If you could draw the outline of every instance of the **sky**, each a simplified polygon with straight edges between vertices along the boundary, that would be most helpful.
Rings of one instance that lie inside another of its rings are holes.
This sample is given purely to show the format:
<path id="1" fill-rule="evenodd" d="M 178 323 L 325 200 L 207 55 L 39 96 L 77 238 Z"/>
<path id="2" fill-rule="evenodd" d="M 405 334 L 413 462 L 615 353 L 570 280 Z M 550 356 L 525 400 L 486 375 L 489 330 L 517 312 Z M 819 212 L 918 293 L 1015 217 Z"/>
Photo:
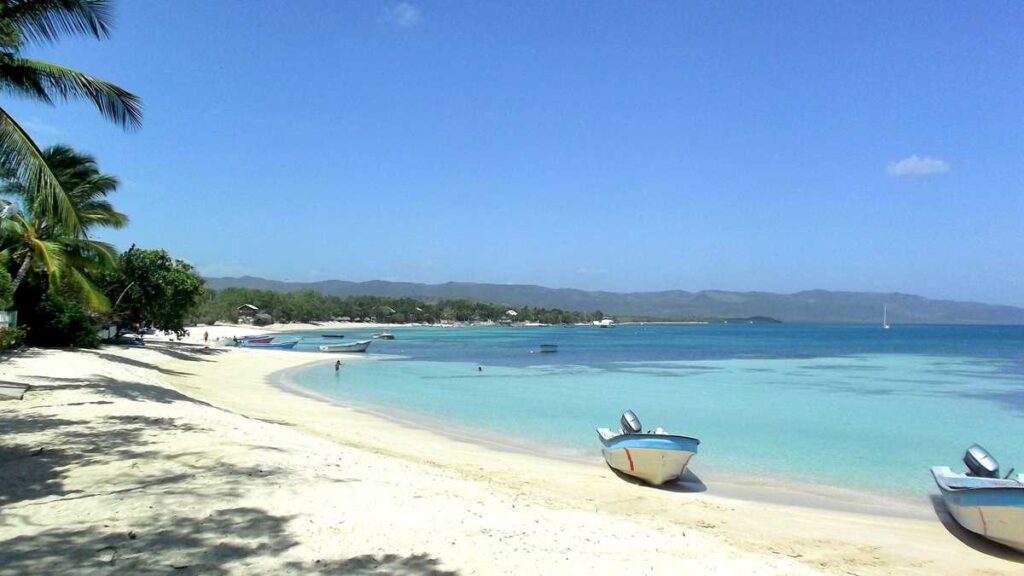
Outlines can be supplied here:
<path id="1" fill-rule="evenodd" d="M 620 291 L 723 289 L 789 292 L 810 289 L 898 292 L 1024 306 L 1024 6 L 1015 2 L 528 2 L 519 0 L 454 2 L 119 0 L 111 40 L 73 39 L 26 52 L 113 81 L 144 98 L 143 129 L 125 133 L 82 102 L 51 107 L 3 96 L 4 105 L 41 144 L 66 143 L 91 154 L 123 183 L 112 199 L 133 221 L 127 229 L 97 234 L 119 246 L 161 247 L 212 276 L 247 274 L 292 281 L 329 279 L 519 283 Z"/>

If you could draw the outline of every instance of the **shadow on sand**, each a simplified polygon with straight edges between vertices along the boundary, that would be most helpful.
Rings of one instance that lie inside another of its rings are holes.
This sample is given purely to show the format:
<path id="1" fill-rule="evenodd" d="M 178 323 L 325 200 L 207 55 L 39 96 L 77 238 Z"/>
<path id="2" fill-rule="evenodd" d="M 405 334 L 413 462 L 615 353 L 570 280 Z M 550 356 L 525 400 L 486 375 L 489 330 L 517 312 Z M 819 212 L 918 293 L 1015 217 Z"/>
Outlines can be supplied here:
<path id="1" fill-rule="evenodd" d="M 258 508 L 238 507 L 220 509 L 203 516 L 178 515 L 168 512 L 157 512 L 127 532 L 97 527 L 71 527 L 49 530 L 30 536 L 19 536 L 0 542 L 0 574 L 44 574 L 91 573 L 220 575 L 231 573 L 257 573 L 331 575 L 335 574 L 421 576 L 450 576 L 458 573 L 440 569 L 440 561 L 426 554 L 403 556 L 394 554 L 362 555 L 340 560 L 276 562 L 277 557 L 300 544 L 287 530 L 292 517 L 272 515 Z"/>
<path id="2" fill-rule="evenodd" d="M 609 465 L 608 467 L 616 476 L 622 480 L 632 484 L 670 492 L 689 493 L 698 493 L 707 491 L 707 487 L 701 479 L 688 469 L 684 473 L 680 478 L 674 481 L 666 483 L 660 486 L 654 486 L 634 477 L 619 471 Z"/>
<path id="3" fill-rule="evenodd" d="M 99 417 L 86 420 L 73 420 L 39 415 L 15 414 L 0 414 L 0 429 L 4 430 L 0 447 L 0 507 L 22 502 L 52 497 L 63 498 L 74 496 L 75 492 L 65 489 L 64 478 L 74 466 L 82 467 L 117 460 L 131 460 L 156 456 L 148 447 L 154 434 L 168 434 L 197 431 L 202 429 L 172 419 L 125 415 Z M 22 440 L 26 435 L 45 433 L 46 442 Z M 188 454 L 178 454 L 171 458 L 184 458 Z"/>
<path id="4" fill-rule="evenodd" d="M 246 465 L 215 459 L 203 452 L 168 452 L 163 438 L 206 432 L 204 427 L 173 418 L 135 415 L 127 413 L 71 418 L 5 411 L 0 413 L 0 525 L 7 537 L 0 539 L 0 576 L 27 574 L 77 574 L 84 573 L 221 575 L 230 573 L 337 574 L 454 575 L 442 569 L 439 559 L 426 555 L 379 554 L 306 561 L 285 561 L 278 556 L 303 544 L 289 527 L 294 517 L 273 514 L 261 508 L 231 505 L 248 494 L 254 483 L 290 483 L 289 470 L 258 462 Z M 131 495 L 154 502 L 143 516 L 123 515 L 112 509 L 53 528 L 39 529 L 39 505 L 97 498 L 114 504 Z M 159 460 L 160 466 L 140 469 L 139 473 L 105 477 L 104 467 L 114 462 L 147 461 Z M 105 479 L 80 489 L 69 487 L 69 475 L 76 473 Z M 161 507 L 162 499 L 187 497 L 188 508 Z M 159 393 L 144 386 L 132 396 Z M 253 446 L 254 450 L 280 450 L 272 446 Z"/>
<path id="5" fill-rule="evenodd" d="M 937 518 L 951 535 L 967 546 L 985 554 L 1009 561 L 1024 564 L 1024 554 L 1001 544 L 991 541 L 962 527 L 949 513 L 941 496 L 933 494 L 930 498 L 933 509 Z"/>

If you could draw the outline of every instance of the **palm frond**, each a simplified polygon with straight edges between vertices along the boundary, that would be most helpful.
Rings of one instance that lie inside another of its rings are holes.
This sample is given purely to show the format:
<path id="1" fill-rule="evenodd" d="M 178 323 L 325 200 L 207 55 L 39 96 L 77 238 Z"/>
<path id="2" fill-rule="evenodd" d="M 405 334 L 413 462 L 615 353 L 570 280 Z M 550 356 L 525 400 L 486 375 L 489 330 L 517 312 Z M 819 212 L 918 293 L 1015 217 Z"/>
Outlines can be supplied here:
<path id="1" fill-rule="evenodd" d="M 40 262 L 48 274 L 50 287 L 54 289 L 60 286 L 62 277 L 65 267 L 65 255 L 59 242 L 44 240 L 38 238 L 34 238 L 28 243 L 34 260 Z"/>
<path id="2" fill-rule="evenodd" d="M 4 109 L 0 108 L 0 165 L 13 171 L 18 179 L 37 194 L 40 205 L 46 217 L 60 223 L 66 229 L 78 231 L 80 226 L 73 204 L 56 175 L 52 172 L 43 153 L 27 133 Z"/>
<path id="3" fill-rule="evenodd" d="M 64 36 L 73 35 L 89 35 L 101 40 L 110 34 L 112 14 L 109 0 L 4 0 L 0 5 L 0 20 L 10 22 L 28 41 L 52 43 Z"/>
<path id="4" fill-rule="evenodd" d="M 87 205 L 78 207 L 78 215 L 80 220 L 86 230 L 94 226 L 106 227 L 116 229 L 124 228 L 129 223 L 129 219 L 127 215 L 113 209 L 109 202 L 92 202 Z"/>
<path id="5" fill-rule="evenodd" d="M 53 101 L 45 86 L 41 83 L 38 71 L 33 67 L 24 65 L 18 57 L 5 52 L 0 52 L 0 86 L 7 92 L 52 105 Z"/>
<path id="6" fill-rule="evenodd" d="M 80 295 L 84 297 L 89 308 L 97 312 L 107 312 L 110 308 L 110 302 L 101 289 L 90 279 L 78 269 L 74 267 L 68 267 L 68 278 L 71 284 L 78 288 Z"/>
<path id="7" fill-rule="evenodd" d="M 110 269 L 116 266 L 117 258 L 117 250 L 113 245 L 105 242 L 87 239 L 66 239 L 62 241 L 66 262 L 75 268 L 98 270 Z"/>
<path id="8" fill-rule="evenodd" d="M 128 129 L 136 129 L 141 126 L 142 114 L 141 100 L 135 95 L 113 84 L 67 67 L 47 62 L 13 56 L 8 56 L 0 61 L 0 77 L 11 77 L 19 79 L 17 83 L 8 85 L 10 89 L 19 90 L 27 96 L 50 102 L 57 100 L 85 99 L 91 101 L 104 117 Z M 40 89 L 45 96 L 39 95 Z"/>

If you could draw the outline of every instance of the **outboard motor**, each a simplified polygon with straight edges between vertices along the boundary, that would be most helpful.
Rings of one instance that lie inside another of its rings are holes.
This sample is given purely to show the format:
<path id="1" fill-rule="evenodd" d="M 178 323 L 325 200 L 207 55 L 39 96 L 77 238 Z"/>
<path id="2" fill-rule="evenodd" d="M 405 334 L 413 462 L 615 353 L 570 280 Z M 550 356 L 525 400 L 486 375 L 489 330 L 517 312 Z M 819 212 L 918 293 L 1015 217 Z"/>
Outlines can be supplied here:
<path id="1" fill-rule="evenodd" d="M 967 449 L 963 459 L 969 470 L 968 475 L 977 477 L 988 478 L 999 478 L 999 463 L 984 448 L 977 444 L 974 444 Z"/>
<path id="2" fill-rule="evenodd" d="M 632 410 L 627 410 L 622 415 L 620 419 L 623 434 L 634 434 L 642 432 L 642 426 L 638 418 Z"/>

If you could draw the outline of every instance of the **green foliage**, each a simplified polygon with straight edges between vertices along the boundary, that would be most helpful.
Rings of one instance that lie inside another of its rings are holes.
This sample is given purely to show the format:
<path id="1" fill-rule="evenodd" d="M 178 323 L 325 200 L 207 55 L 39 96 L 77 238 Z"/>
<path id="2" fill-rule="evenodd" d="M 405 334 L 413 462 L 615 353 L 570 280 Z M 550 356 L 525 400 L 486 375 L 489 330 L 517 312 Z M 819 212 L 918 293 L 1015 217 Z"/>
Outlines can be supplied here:
<path id="1" fill-rule="evenodd" d="M 138 97 L 115 85 L 77 71 L 54 64 L 24 57 L 22 53 L 28 43 L 48 45 L 68 36 L 89 36 L 99 39 L 108 37 L 111 14 L 107 0 L 0 0 L 0 86 L 5 94 L 18 96 L 47 104 L 74 99 L 90 101 L 104 117 L 127 128 L 137 128 L 141 121 L 141 104 Z M 0 167 L 13 173 L 19 181 L 36 184 L 47 217 L 73 229 L 81 226 L 69 195 L 71 189 L 62 184 L 31 137 L 4 108 L 0 107 Z"/>
<path id="2" fill-rule="evenodd" d="M 113 314 L 115 322 L 121 326 L 143 326 L 178 332 L 183 331 L 186 320 L 190 318 L 202 299 L 204 290 L 203 280 L 188 263 L 171 258 L 166 251 L 141 249 L 133 247 L 119 256 L 117 270 L 109 275 L 106 281 L 106 291 L 109 298 L 114 303 Z"/>
<path id="3" fill-rule="evenodd" d="M 207 291 L 194 317 L 197 322 L 210 323 L 218 321 L 236 322 L 238 307 L 244 304 L 253 304 L 279 322 L 299 322 L 322 321 L 347 317 L 351 319 L 371 319 L 381 322 L 404 323 L 437 323 L 443 321 L 461 322 L 513 320 L 554 324 L 585 322 L 601 318 L 600 313 L 585 313 L 561 310 L 525 307 L 511 307 L 506 305 L 485 303 L 467 299 L 442 300 L 430 303 L 411 298 L 396 298 L 369 296 L 352 296 L 346 298 L 327 296 L 311 290 L 292 292 L 278 292 L 241 288 L 230 288 L 219 291 Z M 517 312 L 517 316 L 507 316 L 506 312 L 511 309 Z"/>
<path id="4" fill-rule="evenodd" d="M 10 176 L 1 191 L 18 200 L 18 211 L 4 219 L 0 226 L 0 254 L 12 263 L 16 272 L 10 290 L 16 293 L 28 274 L 45 274 L 50 291 L 58 291 L 64 283 L 73 285 L 93 310 L 104 310 L 109 305 L 94 280 L 100 273 L 114 264 L 115 250 L 111 245 L 91 239 L 89 233 L 97 227 L 120 228 L 127 224 L 127 217 L 114 209 L 107 198 L 117 187 L 117 178 L 101 173 L 93 157 L 62 145 L 46 148 L 42 155 L 58 180 L 68 190 L 67 197 L 76 225 L 72 226 L 65 220 L 55 218 L 38 181 L 24 182 Z"/>
<path id="5" fill-rule="evenodd" d="M 11 287 L 12 279 L 6 267 L 6 263 L 0 257 L 0 310 L 9 310 L 13 305 L 13 296 Z"/>
<path id="6" fill-rule="evenodd" d="M 26 333 L 26 343 L 34 346 L 53 347 L 96 347 L 99 343 L 96 322 L 83 305 L 76 301 L 50 293 L 45 293 L 33 315 L 32 322 Z"/>
<path id="7" fill-rule="evenodd" d="M 19 348 L 24 342 L 26 334 L 22 328 L 16 327 L 11 327 L 4 329 L 0 329 L 0 350 L 7 350 Z"/>

